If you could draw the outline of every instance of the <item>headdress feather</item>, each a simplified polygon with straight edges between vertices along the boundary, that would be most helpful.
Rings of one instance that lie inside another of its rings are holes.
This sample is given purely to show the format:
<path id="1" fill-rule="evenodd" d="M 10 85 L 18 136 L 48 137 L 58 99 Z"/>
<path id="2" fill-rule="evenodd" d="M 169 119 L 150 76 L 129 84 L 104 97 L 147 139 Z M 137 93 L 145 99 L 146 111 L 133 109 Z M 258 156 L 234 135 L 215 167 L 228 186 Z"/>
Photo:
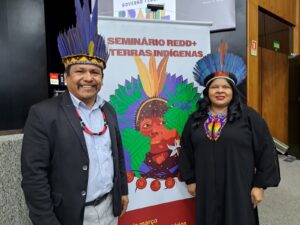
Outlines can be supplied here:
<path id="1" fill-rule="evenodd" d="M 160 62 L 157 70 L 158 78 L 158 88 L 157 95 L 159 95 L 159 94 L 162 90 L 164 86 L 167 75 L 166 68 L 168 61 L 169 57 L 167 56 L 163 58 Z"/>
<path id="2" fill-rule="evenodd" d="M 227 53 L 228 47 L 227 43 L 223 40 L 222 39 L 219 45 L 218 51 L 220 56 L 220 62 L 221 68 L 222 68 L 224 64 L 224 60 L 225 56 Z"/>
<path id="3" fill-rule="evenodd" d="M 136 63 L 138 70 L 141 82 L 144 90 L 148 97 L 154 95 L 153 84 L 152 80 L 151 80 L 149 72 L 145 64 L 141 59 L 139 56 L 135 56 L 134 59 Z"/>
<path id="4" fill-rule="evenodd" d="M 228 46 L 227 43 L 222 40 L 218 49 L 218 53 L 212 53 L 205 56 L 201 59 L 197 61 L 194 70 L 193 75 L 194 73 L 194 79 L 202 86 L 206 86 L 210 81 L 219 77 L 227 78 L 233 82 L 237 85 L 241 83 L 245 79 L 246 75 L 246 66 L 243 59 L 236 55 L 231 53 L 227 53 Z"/>
<path id="5" fill-rule="evenodd" d="M 145 64 L 141 59 L 139 56 L 135 56 L 134 59 L 136 63 L 138 70 L 140 79 L 145 92 L 146 93 L 148 97 L 157 97 L 162 90 L 163 88 L 167 73 L 166 74 L 166 69 L 168 58 L 167 56 L 163 58 L 159 64 L 158 68 L 156 68 L 156 63 L 154 55 L 150 56 L 149 65 L 149 71 L 147 68 Z"/>
<path id="6" fill-rule="evenodd" d="M 153 88 L 153 95 L 156 96 L 157 96 L 157 89 L 154 88 L 158 86 L 158 74 L 156 68 L 156 61 L 154 55 L 152 55 L 150 56 L 149 65 L 149 79 L 152 80 Z"/>
<path id="7" fill-rule="evenodd" d="M 67 31 L 59 33 L 57 40 L 58 40 L 58 48 L 61 56 L 66 67 L 72 64 L 79 63 L 90 64 L 94 64 L 99 66 L 104 69 L 109 56 L 106 46 L 104 38 L 100 35 L 98 35 L 97 25 L 98 15 L 98 1 L 96 0 L 92 13 L 92 17 L 90 14 L 89 0 L 83 0 L 83 6 L 81 7 L 80 0 L 75 0 L 76 23 L 76 27 L 73 27 Z"/>

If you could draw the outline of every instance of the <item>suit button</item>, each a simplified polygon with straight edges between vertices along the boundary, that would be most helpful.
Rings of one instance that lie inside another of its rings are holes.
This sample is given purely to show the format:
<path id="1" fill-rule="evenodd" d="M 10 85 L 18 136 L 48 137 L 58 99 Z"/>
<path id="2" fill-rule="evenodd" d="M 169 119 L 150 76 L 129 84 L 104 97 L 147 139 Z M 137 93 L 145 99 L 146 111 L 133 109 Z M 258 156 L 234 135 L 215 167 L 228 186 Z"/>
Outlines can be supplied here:
<path id="1" fill-rule="evenodd" d="M 82 191 L 81 194 L 82 196 L 86 196 L 86 191 Z"/>
<path id="2" fill-rule="evenodd" d="M 82 168 L 83 171 L 87 171 L 88 167 L 87 165 L 83 165 Z"/>

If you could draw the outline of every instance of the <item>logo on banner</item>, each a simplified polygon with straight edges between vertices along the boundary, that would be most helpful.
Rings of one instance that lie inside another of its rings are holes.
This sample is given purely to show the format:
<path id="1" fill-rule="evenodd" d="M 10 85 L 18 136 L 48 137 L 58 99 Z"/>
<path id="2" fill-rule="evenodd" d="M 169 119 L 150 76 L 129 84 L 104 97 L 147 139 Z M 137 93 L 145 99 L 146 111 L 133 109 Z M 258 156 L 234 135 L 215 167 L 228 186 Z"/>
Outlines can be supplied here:
<path id="1" fill-rule="evenodd" d="M 117 17 L 136 19 L 149 19 L 170 20 L 174 20 L 175 18 L 175 11 L 176 5 L 174 1 L 172 0 L 114 0 L 114 16 Z M 164 5 L 164 10 L 161 10 L 154 12 L 147 8 L 147 4 L 160 4 Z"/>
<path id="2" fill-rule="evenodd" d="M 126 80 L 125 85 L 121 85 L 115 90 L 115 94 L 110 96 L 110 102 L 115 109 L 117 114 L 125 152 L 126 166 L 128 183 L 135 186 L 135 191 L 137 192 L 143 189 L 147 189 L 152 192 L 155 192 L 162 189 L 172 189 L 181 180 L 179 175 L 177 162 L 180 151 L 180 138 L 184 125 L 190 114 L 196 110 L 196 105 L 199 99 L 197 88 L 183 79 L 182 75 L 171 74 L 166 72 L 169 56 L 163 57 L 157 68 L 155 56 L 151 55 L 148 68 L 138 55 L 133 57 L 139 72 L 138 78 L 131 77 L 131 81 Z"/>

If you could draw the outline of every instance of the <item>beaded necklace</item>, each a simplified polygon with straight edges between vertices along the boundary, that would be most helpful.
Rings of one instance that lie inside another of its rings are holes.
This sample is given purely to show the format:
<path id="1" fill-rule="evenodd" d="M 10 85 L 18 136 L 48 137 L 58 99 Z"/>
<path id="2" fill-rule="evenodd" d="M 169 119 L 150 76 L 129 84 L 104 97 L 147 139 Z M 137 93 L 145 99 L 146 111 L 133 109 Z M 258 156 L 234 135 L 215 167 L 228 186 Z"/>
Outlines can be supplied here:
<path id="1" fill-rule="evenodd" d="M 92 131 L 86 126 L 81 117 L 78 110 L 76 108 L 77 115 L 80 121 L 80 124 L 82 128 L 82 130 L 88 134 L 93 135 L 100 136 L 104 134 L 107 130 L 107 124 L 106 117 L 102 110 L 101 111 L 104 122 L 104 126 L 102 130 L 101 131 L 96 133 Z"/>
<path id="2" fill-rule="evenodd" d="M 227 121 L 227 114 L 223 113 L 216 114 L 210 111 L 209 110 L 207 119 L 204 123 L 204 127 L 207 137 L 211 140 L 217 141 L 219 139 L 221 132 Z"/>

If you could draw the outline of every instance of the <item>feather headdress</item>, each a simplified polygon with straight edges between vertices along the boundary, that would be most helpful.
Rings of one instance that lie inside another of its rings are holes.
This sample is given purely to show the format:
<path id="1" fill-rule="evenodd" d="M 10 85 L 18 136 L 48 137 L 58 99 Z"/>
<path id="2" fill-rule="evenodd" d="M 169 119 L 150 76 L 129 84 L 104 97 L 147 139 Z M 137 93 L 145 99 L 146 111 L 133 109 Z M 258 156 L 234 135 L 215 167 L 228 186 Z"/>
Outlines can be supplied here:
<path id="1" fill-rule="evenodd" d="M 155 58 L 152 54 L 150 57 L 149 64 L 149 70 L 148 70 L 146 65 L 141 59 L 139 56 L 135 56 L 134 59 L 136 63 L 139 72 L 139 76 L 144 90 L 148 97 L 158 97 L 164 86 L 165 81 L 167 73 L 166 74 L 166 69 L 168 60 L 167 56 L 163 57 L 158 66 L 158 68 L 156 68 L 156 62 Z"/>
<path id="2" fill-rule="evenodd" d="M 225 78 L 229 80 L 235 84 L 235 85 L 239 85 L 246 77 L 246 66 L 242 58 L 236 55 L 231 53 L 227 53 L 228 48 L 227 43 L 222 40 L 217 53 L 208 54 L 197 62 L 194 68 L 194 72 L 193 72 L 195 80 L 202 86 L 206 86 L 215 79 L 220 78 Z"/>
<path id="3" fill-rule="evenodd" d="M 88 64 L 93 64 L 99 66 L 104 69 L 109 56 L 106 46 L 104 38 L 100 35 L 99 36 L 97 30 L 98 8 L 98 0 L 96 0 L 92 13 L 92 17 L 90 14 L 89 0 L 83 0 L 83 5 L 81 8 L 80 0 L 75 0 L 76 16 L 76 27 L 71 27 L 68 31 L 59 33 L 57 40 L 58 42 L 58 48 L 63 62 L 66 67 L 70 65 L 79 63 Z"/>
<path id="4" fill-rule="evenodd" d="M 155 57 L 151 54 L 149 62 L 149 70 L 146 65 L 139 56 L 135 56 L 134 59 L 136 63 L 138 69 L 139 75 L 140 80 L 145 93 L 149 98 L 142 103 L 137 111 L 136 116 L 136 129 L 139 129 L 141 119 L 150 115 L 158 115 L 163 116 L 167 109 L 167 100 L 162 98 L 159 96 L 163 89 L 167 75 L 166 69 L 169 57 L 167 56 L 163 57 L 157 68 L 156 63 Z"/>

